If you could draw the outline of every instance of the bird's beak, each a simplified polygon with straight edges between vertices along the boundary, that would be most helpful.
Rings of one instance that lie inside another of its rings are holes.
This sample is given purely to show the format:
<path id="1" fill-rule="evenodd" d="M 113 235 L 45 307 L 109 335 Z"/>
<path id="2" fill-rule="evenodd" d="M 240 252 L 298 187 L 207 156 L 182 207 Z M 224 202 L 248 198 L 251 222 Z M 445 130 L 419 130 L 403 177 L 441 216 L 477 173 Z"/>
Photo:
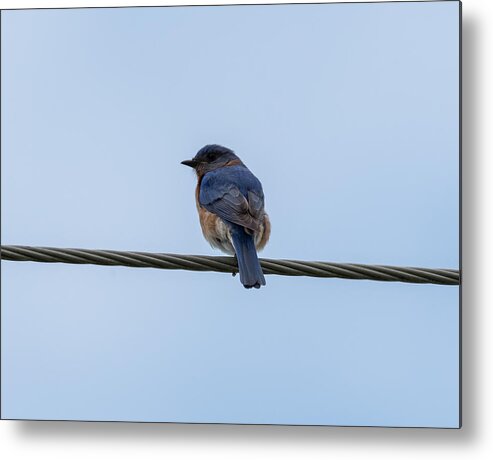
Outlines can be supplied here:
<path id="1" fill-rule="evenodd" d="M 192 159 L 193 160 L 185 160 L 181 162 L 181 164 L 194 168 L 198 165 L 198 162 Z"/>

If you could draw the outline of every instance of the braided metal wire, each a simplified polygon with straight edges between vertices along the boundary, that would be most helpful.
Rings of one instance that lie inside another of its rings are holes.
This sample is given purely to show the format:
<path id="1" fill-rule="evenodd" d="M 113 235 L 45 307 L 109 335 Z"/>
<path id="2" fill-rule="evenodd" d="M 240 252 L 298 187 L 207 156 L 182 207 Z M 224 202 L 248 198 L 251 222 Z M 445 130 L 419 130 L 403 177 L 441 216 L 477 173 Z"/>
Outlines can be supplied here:
<path id="1" fill-rule="evenodd" d="M 221 257 L 156 253 L 117 251 L 21 246 L 5 246 L 1 245 L 1 259 L 12 261 L 28 261 L 54 263 L 86 264 L 187 270 L 238 273 L 237 260 L 233 257 Z M 359 280 L 367 280 L 446 285 L 460 285 L 460 270 L 388 266 L 384 265 L 372 265 L 288 260 L 260 259 L 261 265 L 265 274 L 271 274 L 289 276 L 305 276 L 329 278 L 339 278 Z"/>

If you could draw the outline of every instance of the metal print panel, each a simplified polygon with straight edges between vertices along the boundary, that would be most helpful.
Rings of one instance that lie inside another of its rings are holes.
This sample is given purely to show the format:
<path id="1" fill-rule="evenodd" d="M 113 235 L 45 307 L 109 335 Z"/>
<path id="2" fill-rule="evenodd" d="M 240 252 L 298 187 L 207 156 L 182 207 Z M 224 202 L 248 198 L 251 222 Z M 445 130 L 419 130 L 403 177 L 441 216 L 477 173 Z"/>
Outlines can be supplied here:
<path id="1" fill-rule="evenodd" d="M 456 1 L 334 4 L 3 10 L 1 14 L 2 245 L 2 419 L 374 426 L 459 428 L 460 422 L 459 158 L 460 154 L 460 3 Z"/>

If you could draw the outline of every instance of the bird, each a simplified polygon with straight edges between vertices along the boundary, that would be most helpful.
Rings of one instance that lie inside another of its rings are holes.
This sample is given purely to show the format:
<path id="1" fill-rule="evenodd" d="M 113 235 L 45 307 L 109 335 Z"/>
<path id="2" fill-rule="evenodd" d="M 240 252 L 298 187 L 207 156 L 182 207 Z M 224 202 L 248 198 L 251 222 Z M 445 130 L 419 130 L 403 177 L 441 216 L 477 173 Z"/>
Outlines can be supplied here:
<path id="1" fill-rule="evenodd" d="M 266 284 L 257 253 L 264 248 L 270 238 L 271 224 L 264 207 L 265 200 L 261 182 L 245 165 L 239 157 L 229 148 L 216 144 L 208 144 L 201 148 L 191 160 L 185 160 L 180 163 L 195 170 L 197 178 L 195 198 L 199 219 L 203 235 L 211 246 L 236 257 L 241 282 L 246 289 L 254 288 L 258 289 Z"/>

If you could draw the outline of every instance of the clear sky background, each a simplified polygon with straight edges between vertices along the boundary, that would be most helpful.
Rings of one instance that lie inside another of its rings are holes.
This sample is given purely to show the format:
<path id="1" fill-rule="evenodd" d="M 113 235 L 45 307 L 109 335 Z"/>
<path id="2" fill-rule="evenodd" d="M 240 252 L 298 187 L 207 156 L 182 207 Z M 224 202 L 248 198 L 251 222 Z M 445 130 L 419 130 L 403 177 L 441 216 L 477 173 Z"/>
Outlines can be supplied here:
<path id="1" fill-rule="evenodd" d="M 2 244 L 16 244 L 202 254 L 215 254 L 202 237 L 195 208 L 193 172 L 180 164 L 208 142 L 232 147 L 262 182 L 273 229 L 265 257 L 454 268 L 458 268 L 458 14 L 459 2 L 172 8 L 94 9 L 2 12 Z M 268 276 L 266 288 L 245 291 L 237 278 L 224 274 L 72 265 L 2 262 L 2 416 L 8 418 L 417 426 L 458 426 L 458 367 L 459 296 L 458 287 Z"/>

